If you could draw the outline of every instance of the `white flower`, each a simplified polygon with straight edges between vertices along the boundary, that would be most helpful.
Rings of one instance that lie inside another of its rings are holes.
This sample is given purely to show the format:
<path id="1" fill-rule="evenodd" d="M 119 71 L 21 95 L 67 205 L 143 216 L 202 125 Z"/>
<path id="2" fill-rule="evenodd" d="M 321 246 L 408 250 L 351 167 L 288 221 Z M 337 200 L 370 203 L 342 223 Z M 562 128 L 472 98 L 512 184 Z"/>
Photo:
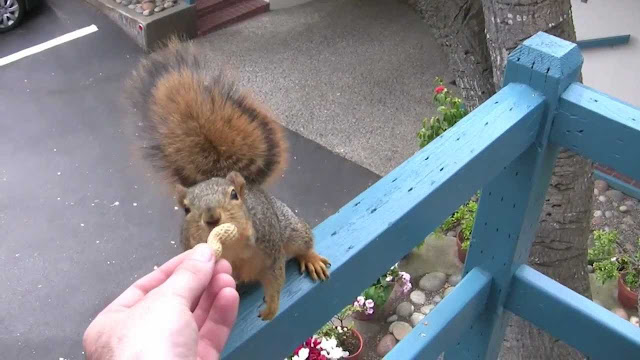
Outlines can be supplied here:
<path id="1" fill-rule="evenodd" d="M 372 308 L 374 305 L 374 301 L 371 299 L 369 299 L 365 301 L 365 303 L 368 308 Z"/>
<path id="2" fill-rule="evenodd" d="M 333 338 L 328 339 L 323 337 L 321 344 L 318 346 L 322 349 L 321 353 L 329 359 L 332 360 L 337 360 L 342 358 L 348 356 L 348 352 L 343 351 L 341 347 L 337 346 L 337 340 Z"/>
<path id="3" fill-rule="evenodd" d="M 309 349 L 307 348 L 301 348 L 298 352 L 298 354 L 294 356 L 292 360 L 306 360 L 308 357 L 309 353 Z"/>
<path id="4" fill-rule="evenodd" d="M 360 306 L 364 305 L 365 301 L 365 298 L 362 296 L 358 296 L 357 298 L 357 302 Z"/>

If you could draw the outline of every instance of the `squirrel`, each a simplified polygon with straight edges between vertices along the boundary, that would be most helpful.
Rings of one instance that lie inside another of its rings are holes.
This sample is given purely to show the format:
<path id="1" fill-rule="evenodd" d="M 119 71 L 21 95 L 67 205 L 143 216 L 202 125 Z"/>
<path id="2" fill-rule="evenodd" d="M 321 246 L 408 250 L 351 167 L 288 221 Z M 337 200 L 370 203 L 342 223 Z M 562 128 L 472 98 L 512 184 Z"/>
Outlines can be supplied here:
<path id="1" fill-rule="evenodd" d="M 294 257 L 299 263 L 301 273 L 308 272 L 313 281 L 329 279 L 330 262 L 314 250 L 314 236 L 308 223 L 294 214 L 289 207 L 266 191 L 264 187 L 283 173 L 288 160 L 288 146 L 283 130 L 270 111 L 222 70 L 213 70 L 208 67 L 194 43 L 174 36 L 166 42 L 165 46 L 141 60 L 126 82 L 124 93 L 129 105 L 137 114 L 143 140 L 142 155 L 158 173 L 164 174 L 168 183 L 174 188 L 178 204 L 185 213 L 180 236 L 183 252 L 200 243 L 206 243 L 209 233 L 220 224 L 231 223 L 238 228 L 237 240 L 224 246 L 221 257 L 231 263 L 233 279 L 239 284 L 259 282 L 263 286 L 265 306 L 257 315 L 263 320 L 272 320 L 278 312 L 280 295 L 285 279 L 285 263 Z"/>

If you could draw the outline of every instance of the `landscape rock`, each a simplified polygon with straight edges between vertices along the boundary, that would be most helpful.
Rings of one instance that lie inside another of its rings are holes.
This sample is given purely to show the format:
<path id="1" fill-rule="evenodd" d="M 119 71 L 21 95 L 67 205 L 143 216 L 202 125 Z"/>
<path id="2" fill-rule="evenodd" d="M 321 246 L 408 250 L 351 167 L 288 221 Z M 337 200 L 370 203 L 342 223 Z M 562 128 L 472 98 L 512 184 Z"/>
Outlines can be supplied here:
<path id="1" fill-rule="evenodd" d="M 594 271 L 594 269 L 592 265 L 587 265 L 587 272 L 589 273 L 593 273 Z"/>
<path id="2" fill-rule="evenodd" d="M 421 313 L 426 315 L 430 313 L 435 307 L 435 305 L 431 304 L 430 305 L 426 305 L 421 308 L 420 311 Z"/>
<path id="3" fill-rule="evenodd" d="M 605 202 L 607 199 L 605 196 L 601 195 L 598 197 L 598 200 L 601 202 Z"/>
<path id="4" fill-rule="evenodd" d="M 408 318 L 414 311 L 414 307 L 411 303 L 407 302 L 402 302 L 404 303 L 400 303 L 396 309 L 396 314 L 401 317 Z"/>
<path id="5" fill-rule="evenodd" d="M 398 341 L 403 339 L 406 335 L 410 333 L 412 329 L 411 325 L 405 322 L 401 321 L 397 321 L 391 325 L 393 335 Z"/>
<path id="6" fill-rule="evenodd" d="M 415 248 L 399 261 L 398 266 L 398 270 L 408 273 L 412 279 L 420 279 L 424 274 L 435 272 L 441 272 L 447 274 L 454 274 L 462 271 L 463 264 L 459 260 L 457 256 L 457 241 L 455 237 L 449 237 L 442 235 L 433 233 L 425 238 L 423 245 L 419 248 Z"/>
<path id="7" fill-rule="evenodd" d="M 609 188 L 608 184 L 605 181 L 601 180 L 596 180 L 594 183 L 594 188 L 603 193 L 607 191 Z"/>
<path id="8" fill-rule="evenodd" d="M 162 11 L 163 9 L 164 11 L 164 7 L 162 6 L 157 6 L 156 8 L 155 6 L 154 12 L 158 13 Z"/>
<path id="9" fill-rule="evenodd" d="M 610 218 L 613 217 L 613 212 L 611 211 L 605 211 L 605 216 L 606 218 Z"/>
<path id="10" fill-rule="evenodd" d="M 632 217 L 631 216 L 627 216 L 623 219 L 623 223 L 630 225 L 634 225 L 634 221 Z"/>
<path id="11" fill-rule="evenodd" d="M 386 334 L 388 335 L 383 336 L 376 348 L 376 352 L 378 356 L 383 357 L 392 350 L 392 349 L 397 343 L 397 341 L 393 334 Z"/>
<path id="12" fill-rule="evenodd" d="M 426 295 L 421 291 L 419 290 L 415 290 L 410 293 L 410 301 L 417 305 L 423 305 L 426 301 Z"/>
<path id="13" fill-rule="evenodd" d="M 420 288 L 426 291 L 437 291 L 441 289 L 445 285 L 447 278 L 445 274 L 440 272 L 433 272 L 423 276 L 419 283 Z"/>
<path id="14" fill-rule="evenodd" d="M 598 196 L 600 193 L 598 189 L 594 189 L 594 195 Z"/>
<path id="15" fill-rule="evenodd" d="M 617 315 L 626 320 L 629 320 L 629 317 L 627 313 L 624 309 L 620 308 L 616 308 L 612 310 L 613 313 Z"/>
<path id="16" fill-rule="evenodd" d="M 631 316 L 629 319 L 630 322 L 637 327 L 640 327 L 640 318 L 639 318 L 635 316 Z"/>
<path id="17" fill-rule="evenodd" d="M 596 217 L 592 219 L 592 224 L 595 226 L 601 226 L 603 225 L 605 221 L 603 217 Z"/>
<path id="18" fill-rule="evenodd" d="M 628 212 L 629 208 L 625 205 L 623 205 L 619 207 L 619 211 L 622 213 L 624 213 Z"/>
<path id="19" fill-rule="evenodd" d="M 443 297 L 445 297 L 449 295 L 455 288 L 454 286 L 447 288 L 444 292 Z"/>
<path id="20" fill-rule="evenodd" d="M 603 216 L 603 212 L 601 210 L 597 210 L 595 211 L 593 216 L 595 217 L 599 217 Z"/>
<path id="21" fill-rule="evenodd" d="M 134 4 L 130 4 L 128 7 L 128 8 L 134 10 L 132 9 L 136 9 L 137 6 Z"/>
<path id="22" fill-rule="evenodd" d="M 613 200 L 613 201 L 620 202 L 624 199 L 624 194 L 621 192 L 617 190 L 612 189 L 605 192 L 605 195 Z"/>
<path id="23" fill-rule="evenodd" d="M 426 315 L 421 313 L 413 313 L 410 318 L 411 323 L 413 327 L 417 326 L 422 320 Z"/>
<path id="24" fill-rule="evenodd" d="M 432 300 L 434 304 L 438 304 L 441 300 L 442 302 L 442 297 L 440 295 L 436 295 Z"/>
<path id="25" fill-rule="evenodd" d="M 150 16 L 151 12 L 151 10 L 145 10 L 141 13 L 145 16 Z"/>
<path id="26" fill-rule="evenodd" d="M 146 2 L 143 2 L 142 5 L 143 10 L 152 10 L 156 7 L 154 2 L 150 1 Z"/>
<path id="27" fill-rule="evenodd" d="M 392 323 L 398 320 L 398 315 L 394 314 L 395 315 L 391 315 L 386 321 L 390 323 Z"/>
<path id="28" fill-rule="evenodd" d="M 456 274 L 449 276 L 449 277 L 447 281 L 451 286 L 456 286 L 461 280 L 462 274 Z"/>

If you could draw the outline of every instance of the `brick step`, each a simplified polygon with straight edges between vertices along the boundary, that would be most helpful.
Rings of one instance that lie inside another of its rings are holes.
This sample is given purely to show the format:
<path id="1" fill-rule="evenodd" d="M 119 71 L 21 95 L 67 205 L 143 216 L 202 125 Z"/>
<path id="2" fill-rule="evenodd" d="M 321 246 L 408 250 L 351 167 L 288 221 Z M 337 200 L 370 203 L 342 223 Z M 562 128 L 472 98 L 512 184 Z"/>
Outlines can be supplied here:
<path id="1" fill-rule="evenodd" d="M 215 12 L 223 10 L 225 8 L 230 7 L 240 2 L 247 1 L 245 0 L 198 0 L 196 3 L 196 9 L 197 17 L 200 18 L 204 17 L 209 14 Z"/>
<path id="2" fill-rule="evenodd" d="M 269 3 L 262 0 L 243 0 L 245 1 L 238 2 L 219 11 L 213 12 L 197 19 L 198 36 L 202 36 L 211 32 L 252 17 L 263 13 L 269 11 Z"/>

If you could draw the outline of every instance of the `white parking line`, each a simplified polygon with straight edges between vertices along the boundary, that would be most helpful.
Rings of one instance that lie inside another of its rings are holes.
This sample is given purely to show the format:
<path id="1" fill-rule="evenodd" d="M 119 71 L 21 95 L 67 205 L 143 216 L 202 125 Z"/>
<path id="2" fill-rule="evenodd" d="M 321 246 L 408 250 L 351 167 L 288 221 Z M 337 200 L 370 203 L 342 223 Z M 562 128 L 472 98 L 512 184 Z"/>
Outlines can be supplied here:
<path id="1" fill-rule="evenodd" d="M 95 25 L 91 25 L 60 36 L 46 42 L 31 47 L 20 51 L 2 58 L 0 58 L 0 66 L 3 66 L 7 64 L 50 48 L 97 31 L 98 29 Z"/>

